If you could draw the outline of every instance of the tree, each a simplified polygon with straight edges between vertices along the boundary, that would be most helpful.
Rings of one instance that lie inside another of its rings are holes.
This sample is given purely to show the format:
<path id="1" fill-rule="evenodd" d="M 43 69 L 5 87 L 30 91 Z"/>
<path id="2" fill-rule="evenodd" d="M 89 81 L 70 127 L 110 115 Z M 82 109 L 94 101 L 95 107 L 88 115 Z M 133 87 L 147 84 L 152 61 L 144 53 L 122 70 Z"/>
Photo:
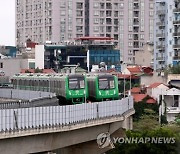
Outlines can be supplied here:
<path id="1" fill-rule="evenodd" d="M 25 70 L 25 73 L 32 73 L 28 70 Z"/>
<path id="2" fill-rule="evenodd" d="M 173 74 L 180 74 L 180 64 L 170 67 L 172 66 L 170 66 L 166 69 L 164 71 L 166 75 L 170 73 Z"/>
<path id="3" fill-rule="evenodd" d="M 40 70 L 38 66 L 34 71 L 36 73 L 42 73 L 43 71 L 41 68 Z"/>

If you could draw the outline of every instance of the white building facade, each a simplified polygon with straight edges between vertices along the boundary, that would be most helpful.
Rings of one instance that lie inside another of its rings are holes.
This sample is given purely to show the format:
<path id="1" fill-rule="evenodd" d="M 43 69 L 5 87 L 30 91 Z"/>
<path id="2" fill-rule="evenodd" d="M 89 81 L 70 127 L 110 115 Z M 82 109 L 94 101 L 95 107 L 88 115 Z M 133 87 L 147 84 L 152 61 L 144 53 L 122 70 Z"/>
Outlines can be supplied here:
<path id="1" fill-rule="evenodd" d="M 155 5 L 155 17 L 154 28 L 155 26 L 154 33 L 155 38 L 154 41 L 154 69 L 156 70 L 163 69 L 169 66 L 170 65 L 176 65 L 180 60 L 180 32 L 180 1 L 176 0 L 156 0 Z"/>

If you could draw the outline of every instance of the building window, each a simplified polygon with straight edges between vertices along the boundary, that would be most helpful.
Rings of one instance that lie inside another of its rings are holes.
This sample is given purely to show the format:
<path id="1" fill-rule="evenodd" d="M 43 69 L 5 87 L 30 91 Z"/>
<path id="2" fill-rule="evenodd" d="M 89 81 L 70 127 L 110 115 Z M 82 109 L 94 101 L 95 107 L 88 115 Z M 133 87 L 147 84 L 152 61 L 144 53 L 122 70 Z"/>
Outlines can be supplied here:
<path id="1" fill-rule="evenodd" d="M 144 39 L 144 35 L 142 33 L 140 36 L 141 39 Z"/>
<path id="2" fill-rule="evenodd" d="M 3 68 L 3 63 L 1 61 L 0 66 L 0 68 Z"/>
<path id="3" fill-rule="evenodd" d="M 97 2 L 94 3 L 94 8 L 98 8 L 99 7 L 99 3 Z"/>
<path id="4" fill-rule="evenodd" d="M 129 26 L 129 31 L 132 31 L 132 26 Z"/>
<path id="5" fill-rule="evenodd" d="M 76 5 L 77 9 L 83 9 L 83 3 L 77 2 Z"/>
<path id="6" fill-rule="evenodd" d="M 132 47 L 133 45 L 132 41 L 131 43 L 130 41 L 128 44 L 129 47 Z"/>
<path id="7" fill-rule="evenodd" d="M 134 35 L 130 34 L 128 35 L 129 39 L 132 39 L 134 37 L 132 36 Z"/>
<path id="8" fill-rule="evenodd" d="M 99 26 L 95 26 L 94 28 L 94 32 L 98 32 L 99 30 Z"/>
<path id="9" fill-rule="evenodd" d="M 151 2 L 149 8 L 152 9 L 154 8 L 154 4 L 152 3 Z"/>
<path id="10" fill-rule="evenodd" d="M 151 17 L 152 16 L 154 15 L 154 11 L 150 11 L 149 13 Z"/>
<path id="11" fill-rule="evenodd" d="M 94 11 L 94 16 L 99 16 L 99 11 Z"/>
<path id="12" fill-rule="evenodd" d="M 99 22 L 99 18 L 95 18 L 94 20 L 94 24 L 98 24 Z"/>

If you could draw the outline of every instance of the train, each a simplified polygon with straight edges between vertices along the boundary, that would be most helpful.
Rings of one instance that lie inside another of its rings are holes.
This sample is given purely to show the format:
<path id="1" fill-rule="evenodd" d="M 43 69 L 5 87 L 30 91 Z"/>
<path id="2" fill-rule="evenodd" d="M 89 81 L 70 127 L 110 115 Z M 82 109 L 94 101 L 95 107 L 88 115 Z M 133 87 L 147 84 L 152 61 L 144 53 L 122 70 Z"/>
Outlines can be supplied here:
<path id="1" fill-rule="evenodd" d="M 60 105 L 75 104 L 80 104 L 85 102 L 88 97 L 88 90 L 87 81 L 85 76 L 81 74 L 74 74 L 70 75 L 62 74 L 56 74 L 52 75 L 46 74 L 48 75 L 40 74 L 15 74 L 11 80 L 14 89 L 30 90 L 37 91 L 43 91 L 56 93 L 56 94 L 59 99 Z"/>
<path id="2" fill-rule="evenodd" d="M 88 88 L 89 94 L 89 99 L 92 101 L 102 101 L 111 100 L 115 100 L 119 99 L 118 79 L 116 76 L 109 74 L 102 74 L 98 73 L 100 74 L 95 74 L 87 75 Z"/>
<path id="3" fill-rule="evenodd" d="M 41 91 L 52 92 L 56 93 L 56 94 L 59 99 L 59 103 L 60 105 L 73 104 L 79 104 L 89 102 L 100 101 L 111 100 L 115 100 L 119 99 L 118 80 L 116 76 L 109 74 L 104 74 L 101 73 L 97 74 L 51 74 L 53 75 L 47 74 L 48 75 L 40 74 L 18 74 L 14 76 L 11 80 L 14 89 L 32 90 L 37 91 Z"/>

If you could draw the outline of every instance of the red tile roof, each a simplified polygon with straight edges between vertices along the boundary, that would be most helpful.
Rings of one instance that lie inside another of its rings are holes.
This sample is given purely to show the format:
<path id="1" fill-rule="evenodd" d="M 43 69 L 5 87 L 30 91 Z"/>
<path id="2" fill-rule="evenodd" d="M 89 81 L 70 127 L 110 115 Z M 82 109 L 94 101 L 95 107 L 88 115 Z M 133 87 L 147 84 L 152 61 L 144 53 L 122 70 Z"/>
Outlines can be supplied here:
<path id="1" fill-rule="evenodd" d="M 131 74 L 132 75 L 124 74 L 113 74 L 115 75 L 119 78 L 121 79 L 125 78 L 126 79 L 130 79 L 131 76 L 131 79 L 139 79 L 139 77 Z"/>
<path id="2" fill-rule="evenodd" d="M 110 69 L 105 72 L 110 73 L 116 72 L 116 70 L 114 69 Z"/>
<path id="3" fill-rule="evenodd" d="M 43 73 L 48 73 L 46 74 L 51 73 L 57 73 L 52 69 L 43 69 Z"/>
<path id="4" fill-rule="evenodd" d="M 148 87 L 146 88 L 155 88 L 164 83 L 154 83 L 152 84 Z"/>
<path id="5" fill-rule="evenodd" d="M 141 92 L 141 88 L 137 87 L 133 87 L 131 90 L 131 93 L 140 93 Z"/>
<path id="6" fill-rule="evenodd" d="M 158 102 L 153 98 L 151 98 L 147 100 L 146 103 L 149 104 L 156 104 Z"/>
<path id="7" fill-rule="evenodd" d="M 133 97 L 135 102 L 140 102 L 148 96 L 147 94 L 132 94 Z"/>
<path id="8" fill-rule="evenodd" d="M 127 68 L 132 74 L 141 73 L 143 73 L 141 69 L 139 68 L 141 67 L 129 67 L 131 68 Z"/>
<path id="9" fill-rule="evenodd" d="M 31 73 L 35 73 L 35 69 L 21 69 L 21 72 L 19 73 L 26 73 L 26 71 L 29 71 Z M 57 73 L 52 69 L 43 69 L 43 72 L 41 73 L 48 73 L 46 74 L 51 73 Z"/>

